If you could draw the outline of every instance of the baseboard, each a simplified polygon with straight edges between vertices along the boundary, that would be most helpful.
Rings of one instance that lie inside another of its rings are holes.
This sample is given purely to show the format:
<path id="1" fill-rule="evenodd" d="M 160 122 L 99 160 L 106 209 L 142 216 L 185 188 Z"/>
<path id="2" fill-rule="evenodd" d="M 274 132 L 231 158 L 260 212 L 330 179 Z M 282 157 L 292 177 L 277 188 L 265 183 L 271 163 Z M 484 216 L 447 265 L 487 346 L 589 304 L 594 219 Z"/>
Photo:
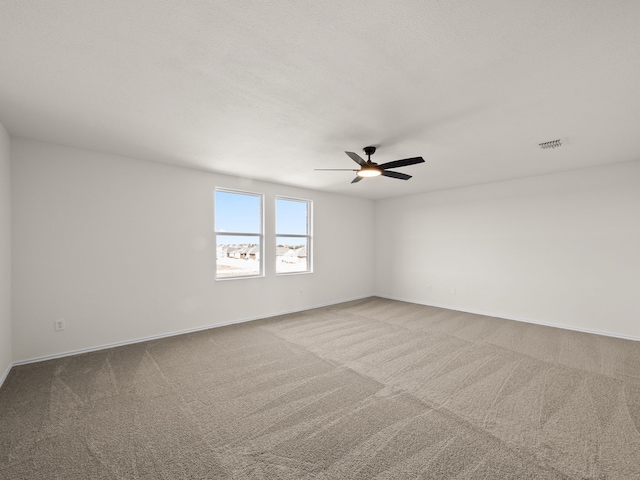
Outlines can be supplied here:
<path id="1" fill-rule="evenodd" d="M 33 363 L 107 349 L 190 333 L 237 324 L 245 323 L 303 311 L 315 309 L 368 298 L 373 295 L 364 295 L 333 302 L 308 306 L 303 308 L 277 312 L 262 316 L 251 317 L 225 322 L 149 336 L 80 349 L 22 360 L 16 361 L 9 365 L 0 378 L 0 386 L 1 388 L 13 366 L 23 365 Z M 635 341 L 640 341 L 640 338 L 626 335 L 603 331 L 580 328 L 566 325 L 540 321 L 527 318 L 509 316 L 488 312 L 466 309 L 444 304 L 428 303 L 416 300 L 385 295 L 375 294 L 376 297 L 457 311 L 486 316 L 563 329 Z"/>
<path id="2" fill-rule="evenodd" d="M 10 363 L 7 367 L 5 371 L 0 378 L 0 388 L 2 388 L 2 386 L 8 375 L 10 371 L 13 366 L 13 363 Z"/>
<path id="3" fill-rule="evenodd" d="M 15 361 L 8 367 L 22 365 L 60 358 L 117 347 L 185 334 L 221 327 L 264 319 L 319 308 L 325 307 L 362 299 L 369 298 L 374 295 L 365 295 L 357 297 L 345 299 L 339 301 L 309 306 L 302 308 L 273 313 L 266 315 L 246 318 L 188 329 L 180 330 L 166 333 L 106 344 L 54 354 L 37 357 L 23 360 Z M 5 376 L 9 373 L 7 369 Z"/>
<path id="4" fill-rule="evenodd" d="M 485 316 L 493 317 L 550 327 L 592 334 L 635 341 L 640 341 L 640 337 L 636 337 L 598 330 L 594 330 L 561 324 L 549 323 L 527 318 L 507 316 L 490 312 L 485 312 L 460 308 L 453 306 L 431 303 L 384 295 L 376 294 L 377 297 L 393 300 L 440 308 L 474 314 Z"/>

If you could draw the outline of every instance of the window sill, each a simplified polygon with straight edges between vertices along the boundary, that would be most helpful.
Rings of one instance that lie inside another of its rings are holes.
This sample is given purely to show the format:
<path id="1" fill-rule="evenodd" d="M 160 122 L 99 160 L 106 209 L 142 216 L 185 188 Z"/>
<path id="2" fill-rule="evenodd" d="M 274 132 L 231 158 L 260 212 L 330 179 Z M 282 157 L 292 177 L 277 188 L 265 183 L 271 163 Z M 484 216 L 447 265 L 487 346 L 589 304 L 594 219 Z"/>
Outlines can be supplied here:
<path id="1" fill-rule="evenodd" d="M 263 278 L 265 277 L 264 273 L 259 275 L 252 275 L 223 277 L 219 278 L 217 277 L 216 276 L 215 281 L 222 281 L 237 280 L 250 279 Z"/>
<path id="2" fill-rule="evenodd" d="M 276 272 L 276 275 L 279 276 L 301 275 L 307 274 L 311 274 L 314 272 L 312 271 L 302 271 L 300 272 L 279 272 L 281 273 Z"/>

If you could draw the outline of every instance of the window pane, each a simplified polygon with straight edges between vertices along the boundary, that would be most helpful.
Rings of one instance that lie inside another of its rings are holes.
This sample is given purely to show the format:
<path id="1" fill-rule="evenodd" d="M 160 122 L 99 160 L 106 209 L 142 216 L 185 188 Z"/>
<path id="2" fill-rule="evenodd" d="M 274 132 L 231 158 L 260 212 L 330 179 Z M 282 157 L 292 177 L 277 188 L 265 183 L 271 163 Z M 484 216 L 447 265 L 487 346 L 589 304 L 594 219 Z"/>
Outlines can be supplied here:
<path id="1" fill-rule="evenodd" d="M 308 235 L 308 202 L 277 198 L 276 201 L 276 234 L 285 234 Z"/>
<path id="2" fill-rule="evenodd" d="M 215 191 L 215 232 L 253 233 L 257 234 L 261 233 L 261 197 L 257 195 L 245 194 L 220 191 Z"/>
<path id="3" fill-rule="evenodd" d="M 217 278 L 248 276 L 260 275 L 260 257 L 261 251 L 260 236 L 254 235 L 231 236 L 218 234 L 216 237 L 216 264 Z"/>
<path id="4" fill-rule="evenodd" d="M 276 237 L 276 273 L 281 273 L 304 272 L 309 270 L 308 265 L 308 239 L 305 237 Z"/>

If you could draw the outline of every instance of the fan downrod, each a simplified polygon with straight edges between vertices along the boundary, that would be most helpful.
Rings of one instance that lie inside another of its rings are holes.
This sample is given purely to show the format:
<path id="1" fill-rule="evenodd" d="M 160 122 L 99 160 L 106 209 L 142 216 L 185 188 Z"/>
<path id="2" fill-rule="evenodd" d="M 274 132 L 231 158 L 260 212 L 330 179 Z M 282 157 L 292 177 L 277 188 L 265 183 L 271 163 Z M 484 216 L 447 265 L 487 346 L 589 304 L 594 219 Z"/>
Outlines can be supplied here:
<path id="1" fill-rule="evenodd" d="M 366 155 L 369 157 L 375 153 L 376 149 L 376 147 L 374 146 L 366 146 L 368 147 L 364 147 L 363 149 Z"/>

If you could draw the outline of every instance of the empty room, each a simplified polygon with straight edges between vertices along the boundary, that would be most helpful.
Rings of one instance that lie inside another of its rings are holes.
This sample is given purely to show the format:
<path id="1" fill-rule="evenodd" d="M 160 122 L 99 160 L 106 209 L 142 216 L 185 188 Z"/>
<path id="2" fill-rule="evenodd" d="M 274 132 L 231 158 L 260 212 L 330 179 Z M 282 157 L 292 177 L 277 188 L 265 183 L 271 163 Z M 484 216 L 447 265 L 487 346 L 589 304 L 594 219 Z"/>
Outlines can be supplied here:
<path id="1" fill-rule="evenodd" d="M 84 479 L 546 479 L 640 479 L 640 30 L 640 2 L 628 0 L 498 1 L 165 2 L 1 0 L 0 5 L 0 480 Z"/>

